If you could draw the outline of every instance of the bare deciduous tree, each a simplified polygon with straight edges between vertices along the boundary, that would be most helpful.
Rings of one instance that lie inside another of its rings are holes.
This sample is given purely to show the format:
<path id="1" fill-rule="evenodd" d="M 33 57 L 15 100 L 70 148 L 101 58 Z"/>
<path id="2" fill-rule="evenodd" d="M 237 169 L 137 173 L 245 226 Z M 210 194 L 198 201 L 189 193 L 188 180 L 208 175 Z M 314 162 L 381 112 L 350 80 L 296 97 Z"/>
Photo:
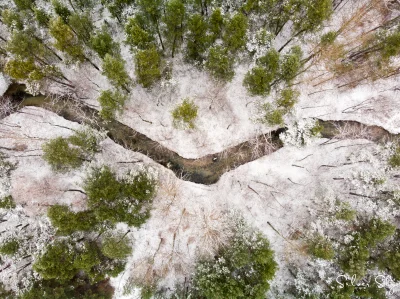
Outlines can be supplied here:
<path id="1" fill-rule="evenodd" d="M 265 155 L 267 155 L 273 152 L 276 148 L 277 147 L 273 144 L 272 139 L 270 134 L 266 134 L 262 135 L 258 135 L 251 139 L 249 142 L 251 149 L 251 155 L 252 159 L 256 159 Z"/>
<path id="2" fill-rule="evenodd" d="M 0 119 L 1 119 L 9 115 L 16 109 L 16 105 L 12 103 L 12 101 L 11 97 L 7 96 L 0 96 Z"/>

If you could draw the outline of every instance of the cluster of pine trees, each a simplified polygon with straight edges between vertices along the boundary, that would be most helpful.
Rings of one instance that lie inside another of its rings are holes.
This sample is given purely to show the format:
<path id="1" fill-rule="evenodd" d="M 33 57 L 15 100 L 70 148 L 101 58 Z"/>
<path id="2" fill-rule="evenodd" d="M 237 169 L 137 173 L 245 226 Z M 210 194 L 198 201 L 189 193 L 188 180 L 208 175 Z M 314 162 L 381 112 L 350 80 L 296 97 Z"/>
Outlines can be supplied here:
<path id="1" fill-rule="evenodd" d="M 114 117 L 115 113 L 121 110 L 133 84 L 132 79 L 126 69 L 126 60 L 133 60 L 135 67 L 136 82 L 146 88 L 152 87 L 165 73 L 166 59 L 175 57 L 178 52 L 182 53 L 187 62 L 203 67 L 217 80 L 228 81 L 234 77 L 234 65 L 245 53 L 249 58 L 254 54 L 246 50 L 246 44 L 250 33 L 262 28 L 270 33 L 270 38 L 274 38 L 288 22 L 293 22 L 292 35 L 287 42 L 306 33 L 317 30 L 332 11 L 332 4 L 330 0 L 317 1 L 293 0 L 288 1 L 270 0 L 224 2 L 205 0 L 158 0 L 154 1 L 146 0 L 133 1 L 129 0 L 72 0 L 68 1 L 54 0 L 46 4 L 36 0 L 14 0 L 12 4 L 2 4 L 1 23 L 8 31 L 0 35 L 0 42 L 1 71 L 17 80 L 23 80 L 33 86 L 47 80 L 73 88 L 73 84 L 61 71 L 66 65 L 87 63 L 107 77 L 114 89 L 101 91 L 98 99 L 102 108 L 101 115 L 107 119 Z M 275 79 L 274 65 L 270 67 L 267 54 L 246 77 L 245 84 L 252 94 L 265 94 L 279 78 L 286 80 L 293 79 L 299 67 L 299 62 L 284 56 L 279 77 Z M 132 57 L 121 57 L 121 46 L 114 36 L 120 33 L 125 34 L 123 43 L 130 47 Z M 109 13 L 116 23 L 108 21 L 106 17 Z M 94 21 L 103 18 L 103 22 Z"/>

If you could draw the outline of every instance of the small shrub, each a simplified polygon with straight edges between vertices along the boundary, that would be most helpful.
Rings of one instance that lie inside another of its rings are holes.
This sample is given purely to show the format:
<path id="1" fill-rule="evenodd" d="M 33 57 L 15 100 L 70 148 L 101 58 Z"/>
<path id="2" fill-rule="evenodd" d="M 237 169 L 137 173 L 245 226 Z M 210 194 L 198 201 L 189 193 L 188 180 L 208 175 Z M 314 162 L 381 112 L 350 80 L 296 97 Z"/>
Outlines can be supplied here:
<path id="1" fill-rule="evenodd" d="M 367 263 L 370 257 L 370 253 L 368 247 L 368 243 L 358 232 L 355 236 L 353 241 L 346 247 L 342 249 L 340 258 L 340 262 L 339 264 L 342 270 L 351 276 L 356 275 L 357 279 L 359 279 L 365 276 L 367 269 Z"/>
<path id="2" fill-rule="evenodd" d="M 284 56 L 281 62 L 280 67 L 280 78 L 286 82 L 288 83 L 292 81 L 296 76 L 300 69 L 301 65 L 302 52 L 300 48 L 296 46 L 289 51 L 289 53 Z"/>
<path id="3" fill-rule="evenodd" d="M 378 218 L 374 218 L 363 225 L 361 229 L 362 237 L 367 241 L 370 246 L 376 246 L 378 243 L 383 241 L 390 236 L 391 236 L 395 233 L 396 227 L 388 221 L 384 221 Z"/>
<path id="4" fill-rule="evenodd" d="M 211 34 L 210 39 L 211 39 L 211 43 L 214 43 L 217 38 L 221 37 L 221 34 L 224 23 L 224 18 L 222 13 L 221 12 L 220 8 L 215 8 L 217 9 L 214 9 L 209 19 L 209 29 Z"/>
<path id="5" fill-rule="evenodd" d="M 228 50 L 220 46 L 216 46 L 209 49 L 209 53 L 205 66 L 212 76 L 218 80 L 227 81 L 231 81 L 234 75 L 233 65 L 235 60 L 228 54 Z"/>
<path id="6" fill-rule="evenodd" d="M 34 8 L 34 12 L 36 21 L 38 22 L 39 26 L 44 27 L 48 27 L 49 22 L 50 18 L 48 14 L 47 14 L 45 10 L 37 9 L 39 8 Z"/>
<path id="7" fill-rule="evenodd" d="M 119 234 L 113 235 L 109 234 L 103 238 L 102 244 L 102 248 L 101 249 L 103 254 L 108 257 L 114 259 L 125 259 L 132 251 L 132 249 L 129 243 L 129 240 L 125 238 L 123 234 Z"/>
<path id="8" fill-rule="evenodd" d="M 0 208 L 7 209 L 12 209 L 16 207 L 15 203 L 11 195 L 9 195 L 0 199 Z"/>
<path id="9" fill-rule="evenodd" d="M 226 21 L 225 28 L 225 33 L 222 38 L 225 46 L 230 52 L 234 53 L 244 48 L 246 44 L 246 33 L 248 25 L 248 21 L 246 17 L 241 13 L 239 13 L 234 15 L 231 19 Z"/>
<path id="10" fill-rule="evenodd" d="M 156 185 L 156 181 L 145 172 L 142 172 L 136 175 L 128 175 L 124 178 L 119 180 L 114 172 L 108 167 L 94 168 L 84 182 L 84 188 L 87 194 L 89 208 L 92 209 L 99 222 L 108 221 L 112 223 L 125 222 L 132 226 L 139 226 L 145 222 L 150 215 L 150 205 L 155 193 Z"/>
<path id="11" fill-rule="evenodd" d="M 11 299 L 16 298 L 16 293 L 15 295 L 14 291 L 10 290 L 7 288 L 5 286 L 3 282 L 0 282 L 0 298 L 7 299 Z M 21 298 L 24 299 L 26 298 Z"/>
<path id="12" fill-rule="evenodd" d="M 64 4 L 57 0 L 53 0 L 52 3 L 53 8 L 56 14 L 61 17 L 64 22 L 67 23 L 68 23 L 68 19 L 71 14 L 71 12 Z"/>
<path id="13" fill-rule="evenodd" d="M 17 164 L 10 163 L 12 162 L 7 161 L 7 157 L 2 153 L 0 151 L 0 175 L 3 176 L 8 176 L 12 173 L 10 172 L 15 169 L 16 165 Z"/>
<path id="14" fill-rule="evenodd" d="M 393 190 L 392 197 L 393 202 L 397 204 L 398 205 L 400 205 L 400 190 L 395 190 L 394 192 Z"/>
<path id="15" fill-rule="evenodd" d="M 146 31 L 143 21 L 141 17 L 136 17 L 132 18 L 129 18 L 125 26 L 126 38 L 126 43 L 130 46 L 132 50 L 140 49 L 141 50 L 147 49 L 153 45 L 154 41 L 152 34 Z"/>
<path id="16" fill-rule="evenodd" d="M 97 31 L 96 34 L 92 35 L 90 39 L 90 47 L 98 54 L 100 58 L 104 58 L 106 54 L 113 55 L 118 55 L 119 51 L 119 45 L 115 42 L 114 42 L 112 37 L 105 26 L 103 26 L 101 30 L 102 31 Z"/>
<path id="17" fill-rule="evenodd" d="M 340 263 L 341 269 L 350 275 L 355 275 L 359 279 L 365 276 L 367 271 L 367 266 L 370 259 L 371 251 L 376 247 L 378 243 L 385 241 L 389 237 L 393 235 L 395 231 L 395 227 L 390 222 L 384 221 L 378 218 L 374 218 L 364 223 L 355 234 L 352 242 L 341 252 Z"/>
<path id="18" fill-rule="evenodd" d="M 333 247 L 330 241 L 319 235 L 310 241 L 308 245 L 309 245 L 309 253 L 315 257 L 327 260 L 332 260 L 335 254 Z"/>
<path id="19" fill-rule="evenodd" d="M 153 297 L 156 290 L 156 287 L 154 286 L 143 286 L 140 293 L 141 299 L 151 299 Z"/>
<path id="20" fill-rule="evenodd" d="M 279 137 L 285 145 L 293 145 L 297 147 L 301 147 L 312 143 L 314 139 L 315 141 L 315 137 L 319 137 L 317 133 L 313 130 L 319 122 L 314 119 L 308 118 L 310 119 L 302 119 L 287 126 L 288 127 L 286 131 L 281 133 Z M 317 134 L 317 136 L 314 135 Z"/>
<path id="21" fill-rule="evenodd" d="M 326 33 L 321 37 L 321 44 L 324 46 L 333 44 L 337 37 L 338 33 L 334 31 L 330 31 Z"/>
<path id="22" fill-rule="evenodd" d="M 293 108 L 297 101 L 299 94 L 299 92 L 289 88 L 285 89 L 283 89 L 280 93 L 279 97 L 276 101 L 276 104 L 280 107 L 284 109 L 285 111 L 289 111 Z"/>
<path id="23" fill-rule="evenodd" d="M 344 281 L 339 283 L 335 281 L 330 285 L 329 284 L 329 289 L 326 293 L 326 298 L 333 299 L 349 299 L 352 297 L 350 296 L 354 294 L 355 287 L 349 281 L 345 280 Z"/>
<path id="24" fill-rule="evenodd" d="M 122 88 L 128 92 L 128 86 L 130 82 L 130 78 L 125 68 L 125 61 L 118 55 L 113 56 L 107 53 L 104 57 L 102 66 L 103 70 L 102 74 L 107 77 L 114 86 L 118 88 Z"/>
<path id="25" fill-rule="evenodd" d="M 5 255 L 14 255 L 18 250 L 20 245 L 18 240 L 14 239 L 11 239 L 0 245 L 0 254 Z"/>
<path id="26" fill-rule="evenodd" d="M 380 177 L 375 177 L 377 178 L 373 178 L 372 181 L 373 185 L 376 186 L 382 185 L 386 182 L 386 178 Z"/>
<path id="27" fill-rule="evenodd" d="M 57 228 L 57 233 L 64 235 L 69 235 L 76 231 L 89 231 L 93 229 L 97 224 L 97 220 L 94 215 L 92 211 L 72 212 L 67 206 L 61 205 L 54 205 L 49 208 L 47 212 L 53 226 Z"/>
<path id="28" fill-rule="evenodd" d="M 126 96 L 121 93 L 117 91 L 105 90 L 106 91 L 102 91 L 98 99 L 99 102 L 101 107 L 100 116 L 104 119 L 109 120 L 114 118 L 116 112 L 121 112 L 123 108 L 124 104 L 126 100 Z"/>
<path id="29" fill-rule="evenodd" d="M 67 138 L 57 137 L 42 145 L 43 153 L 43 159 L 48 162 L 54 171 L 65 171 L 71 168 L 77 168 L 82 165 L 82 163 L 93 155 L 98 149 L 98 144 L 99 140 L 93 131 L 85 129 L 77 131 L 71 136 Z"/>
<path id="30" fill-rule="evenodd" d="M 222 298 L 253 298 L 258 299 L 265 298 L 265 294 L 269 288 L 269 282 L 274 276 L 277 266 L 273 258 L 273 251 L 270 249 L 268 240 L 259 232 L 253 231 L 241 220 L 237 225 L 236 230 L 231 243 L 228 247 L 221 249 L 213 261 L 201 261 L 196 267 L 195 275 L 193 281 L 194 287 L 200 294 L 201 298 L 217 299 Z"/>
<path id="31" fill-rule="evenodd" d="M 310 129 L 310 132 L 311 136 L 318 137 L 320 136 L 324 128 L 323 125 L 320 124 L 319 121 L 316 121 L 314 126 Z"/>
<path id="32" fill-rule="evenodd" d="M 394 154 L 390 157 L 388 162 L 391 167 L 396 168 L 400 166 L 400 147 L 397 147 Z"/>
<path id="33" fill-rule="evenodd" d="M 400 32 L 396 31 L 392 33 L 385 36 L 381 43 L 382 47 L 382 59 L 387 61 L 392 57 L 397 56 L 400 52 Z"/>
<path id="34" fill-rule="evenodd" d="M 88 153 L 94 153 L 98 151 L 98 138 L 93 130 L 87 129 L 82 129 L 84 130 L 79 130 L 69 137 L 66 139 L 70 142 L 69 143 L 80 148 L 83 152 Z"/>
<path id="35" fill-rule="evenodd" d="M 173 122 L 175 127 L 182 128 L 188 128 L 192 129 L 195 127 L 194 122 L 197 116 L 198 107 L 194 104 L 194 102 L 188 99 L 184 99 L 182 103 L 175 108 L 172 112 Z"/>
<path id="36" fill-rule="evenodd" d="M 270 125 L 270 126 L 283 125 L 284 121 L 283 120 L 284 111 L 282 109 L 276 108 L 274 109 L 272 105 L 270 103 L 266 103 L 262 105 L 261 109 L 263 114 L 261 119 L 259 120 L 263 123 Z"/>
<path id="37" fill-rule="evenodd" d="M 83 162 L 79 148 L 70 147 L 67 139 L 61 137 L 57 137 L 44 144 L 42 147 L 44 153 L 42 158 L 47 161 L 50 165 L 54 171 L 60 171 L 65 170 L 69 168 L 76 168 L 80 166 Z"/>
<path id="38" fill-rule="evenodd" d="M 135 55 L 135 62 L 136 60 L 135 69 L 138 83 L 144 87 L 149 88 L 157 82 L 161 77 L 161 59 L 160 55 L 154 45 L 153 47 L 145 50 L 139 50 Z"/>
<path id="39" fill-rule="evenodd" d="M 274 78 L 272 74 L 267 71 L 264 67 L 259 67 L 257 66 L 252 69 L 248 72 L 246 74 L 244 79 L 243 84 L 252 95 L 266 95 L 270 93 L 271 89 L 271 84 Z"/>
<path id="40" fill-rule="evenodd" d="M 350 221 L 355 219 L 356 213 L 351 207 L 348 203 L 341 203 L 336 213 L 335 214 L 335 218 L 341 220 Z"/>
<path id="41" fill-rule="evenodd" d="M 396 245 L 388 251 L 384 253 L 383 262 L 382 261 L 383 268 L 384 268 L 388 269 L 391 274 L 396 280 L 400 280 L 400 244 Z"/>

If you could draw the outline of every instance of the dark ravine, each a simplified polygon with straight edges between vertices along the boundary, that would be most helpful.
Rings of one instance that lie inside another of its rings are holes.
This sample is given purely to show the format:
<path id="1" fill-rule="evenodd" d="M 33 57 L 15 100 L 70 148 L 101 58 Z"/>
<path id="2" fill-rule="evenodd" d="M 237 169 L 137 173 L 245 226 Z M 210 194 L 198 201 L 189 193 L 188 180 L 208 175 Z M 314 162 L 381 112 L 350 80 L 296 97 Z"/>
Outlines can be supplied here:
<path id="1" fill-rule="evenodd" d="M 172 170 L 178 177 L 191 182 L 208 185 L 215 184 L 225 172 L 252 161 L 266 154 L 274 152 L 283 146 L 279 139 L 279 134 L 287 129 L 281 128 L 256 137 L 260 140 L 257 145 L 260 150 L 255 154 L 253 141 L 247 141 L 227 149 L 220 153 L 212 154 L 196 159 L 186 159 L 157 142 L 116 120 L 108 121 L 102 120 L 97 110 L 86 105 L 79 101 L 68 98 L 62 98 L 52 102 L 50 97 L 39 96 L 33 97 L 29 95 L 12 85 L 6 93 L 12 96 L 19 103 L 18 108 L 26 106 L 34 106 L 43 108 L 54 112 L 68 120 L 82 124 L 87 124 L 98 130 L 106 130 L 109 138 L 126 149 L 142 153 L 162 165 Z M 382 142 L 396 136 L 377 126 L 366 126 L 356 121 L 326 121 L 318 120 L 323 127 L 321 134 L 323 138 L 334 138 L 338 133 L 338 127 L 345 126 L 351 126 L 355 129 L 362 128 L 364 133 L 370 137 L 369 139 L 375 142 Z M 267 143 L 271 145 L 268 151 L 264 151 Z"/>
<path id="2" fill-rule="evenodd" d="M 244 142 L 228 149 L 224 153 L 220 153 L 209 155 L 196 159 L 186 159 L 157 142 L 116 120 L 108 121 L 102 120 L 96 109 L 72 101 L 67 99 L 61 99 L 55 104 L 50 104 L 50 100 L 43 97 L 29 97 L 22 101 L 19 107 L 30 106 L 37 106 L 54 112 L 68 120 L 82 124 L 87 124 L 98 130 L 106 130 L 108 137 L 118 144 L 127 149 L 144 154 L 158 163 L 170 169 L 179 177 L 185 180 L 196 183 L 209 185 L 217 182 L 222 174 L 241 165 L 254 160 L 252 156 L 252 147 L 251 142 Z M 280 132 L 284 131 L 283 128 L 262 136 L 260 148 L 267 138 L 274 144 L 276 150 L 282 146 L 278 137 Z"/>

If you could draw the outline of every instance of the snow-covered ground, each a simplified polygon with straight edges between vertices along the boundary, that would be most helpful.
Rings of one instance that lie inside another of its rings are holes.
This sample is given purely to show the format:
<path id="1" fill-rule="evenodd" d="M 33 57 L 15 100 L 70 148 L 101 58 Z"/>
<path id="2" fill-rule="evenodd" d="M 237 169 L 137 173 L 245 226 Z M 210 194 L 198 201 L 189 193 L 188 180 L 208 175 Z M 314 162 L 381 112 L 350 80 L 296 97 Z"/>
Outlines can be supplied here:
<path id="1" fill-rule="evenodd" d="M 225 84 L 218 83 L 204 71 L 184 62 L 183 55 L 181 54 L 168 62 L 173 66 L 172 79 L 155 85 L 150 91 L 137 84 L 132 84 L 131 91 L 123 112 L 117 119 L 186 158 L 198 158 L 208 154 L 216 153 L 256 136 L 274 129 L 256 122 L 259 103 L 274 101 L 274 93 L 266 97 L 255 97 L 250 95 L 242 84 L 245 75 L 255 63 L 248 59 L 236 64 L 234 77 L 232 81 Z M 301 95 L 293 113 L 285 118 L 287 124 L 303 118 L 319 118 L 329 120 L 355 120 L 366 124 L 381 126 L 393 133 L 400 133 L 400 114 L 392 107 L 397 107 L 400 101 L 396 87 L 397 77 L 361 84 L 354 88 L 336 88 L 344 82 L 336 79 L 322 81 L 331 74 L 322 61 L 316 61 L 306 72 L 296 79 L 294 88 L 300 91 Z M 111 87 L 104 76 L 90 66 L 86 65 L 82 69 L 64 68 L 63 71 L 76 87 L 77 94 L 86 102 L 100 109 L 97 100 L 100 91 Z M 172 110 L 186 98 L 190 98 L 199 107 L 198 116 L 195 122 L 195 129 L 183 130 L 174 128 L 171 114 Z M 126 62 L 126 69 L 134 82 L 135 76 L 133 57 L 124 41 L 124 32 L 119 28 L 115 28 L 115 38 L 120 42 L 122 54 Z M 329 30 L 335 30 L 342 24 L 337 21 L 351 14 L 357 5 L 362 5 L 361 1 L 340 11 L 325 28 Z M 306 58 L 312 49 L 309 45 L 315 43 L 316 38 L 311 35 L 306 37 L 306 41 L 296 41 L 301 44 Z M 274 47 L 278 48 L 286 33 L 283 31 L 277 38 Z M 370 21 L 359 30 L 367 31 L 377 23 Z M 57 92 L 58 88 L 50 87 L 50 91 Z"/>
<path id="2" fill-rule="evenodd" d="M 29 217 L 45 217 L 48 206 L 56 204 L 68 204 L 76 211 L 85 209 L 85 196 L 80 192 L 85 175 L 91 166 L 107 164 L 121 174 L 144 165 L 149 166 L 158 174 L 159 183 L 157 196 L 154 201 L 151 218 L 139 229 L 133 229 L 129 236 L 133 240 L 134 250 L 123 273 L 111 281 L 115 289 L 115 298 L 139 298 L 135 291 L 125 293 L 125 289 L 133 284 L 155 282 L 172 290 L 176 282 L 181 282 L 193 272 L 195 261 L 201 256 L 212 256 L 219 245 L 224 244 L 229 233 L 229 215 L 235 212 L 241 214 L 249 224 L 262 231 L 270 241 L 280 268 L 272 284 L 271 299 L 290 284 L 295 284 L 287 265 L 302 265 L 315 262 L 303 251 L 304 241 L 300 236 L 307 230 L 324 231 L 324 223 L 320 212 L 330 210 L 329 201 L 335 196 L 348 203 L 358 212 L 378 216 L 384 219 L 395 219 L 400 212 L 389 203 L 374 204 L 370 198 L 349 194 L 375 192 L 371 187 L 372 178 L 385 178 L 384 186 L 393 191 L 398 187 L 398 173 L 385 170 L 389 150 L 364 139 L 338 140 L 315 139 L 304 148 L 287 145 L 277 151 L 225 173 L 216 184 L 209 186 L 199 185 L 179 179 L 170 171 L 141 154 L 127 150 L 106 137 L 101 143 L 101 152 L 96 154 L 93 161 L 76 170 L 65 173 L 54 173 L 41 157 L 43 143 L 56 136 L 68 136 L 81 126 L 40 108 L 26 107 L 0 121 L 0 148 L 17 166 L 11 173 L 10 181 L 1 179 L 1 194 L 9 193 Z M 264 98 L 250 96 L 242 84 L 244 76 L 254 62 L 244 59 L 235 66 L 235 77 L 227 84 L 216 83 L 205 71 L 183 62 L 183 57 L 180 53 L 172 62 L 172 80 L 162 82 L 149 91 L 132 83 L 130 96 L 121 115 L 117 119 L 186 158 L 196 158 L 215 153 L 273 129 L 255 122 L 258 104 L 274 100 L 274 93 Z M 285 117 L 285 124 L 290 125 L 303 119 L 318 118 L 326 120 L 353 120 L 370 125 L 378 125 L 393 133 L 400 133 L 399 97 L 396 77 L 361 84 L 353 88 L 338 88 L 343 82 L 338 79 L 323 81 L 330 73 L 323 61 L 316 61 L 310 69 L 297 79 L 294 86 L 301 94 L 294 111 Z M 110 89 L 111 85 L 101 73 L 89 65 L 61 67 L 62 71 L 76 87 L 75 92 L 86 103 L 99 109 L 97 98 L 101 90 Z M 191 98 L 199 108 L 195 129 L 180 130 L 173 127 L 171 112 L 184 98 Z M 337 30 L 348 16 L 366 1 L 347 1 L 351 4 L 342 9 L 322 31 Z M 125 38 L 121 28 L 114 28 L 113 37 L 120 42 L 122 56 L 126 62 L 126 69 L 134 82 L 135 76 L 133 56 L 123 42 Z M 65 93 L 65 87 L 50 85 L 42 87 L 44 93 Z M 305 53 L 309 53 L 314 38 L 308 35 L 301 43 Z M 359 26 L 359 31 L 367 31 L 378 21 L 372 18 Z M 0 74 L 0 94 L 3 94 L 10 82 Z M 272 46 L 279 48 L 286 39 L 284 29 Z M 15 215 L 15 221 L 0 223 L 1 231 L 19 221 Z M 333 271 L 333 265 L 327 265 L 324 272 Z M 97 58 L 95 64 L 101 64 Z"/>
<path id="3" fill-rule="evenodd" d="M 172 79 L 158 83 L 149 91 L 134 83 L 130 85 L 131 92 L 122 114 L 117 119 L 186 158 L 198 158 L 208 154 L 216 153 L 273 129 L 256 121 L 259 103 L 274 101 L 274 93 L 266 97 L 252 97 L 242 84 L 245 75 L 255 64 L 250 58 L 242 58 L 235 66 L 235 75 L 232 81 L 225 84 L 218 83 L 203 70 L 184 62 L 183 53 L 179 53 L 175 58 L 167 61 L 172 67 Z M 302 93 L 295 107 L 295 111 L 285 119 L 287 124 L 303 118 L 315 118 L 338 120 L 356 120 L 366 124 L 381 126 L 393 133 L 400 132 L 400 116 L 393 107 L 398 107 L 399 101 L 396 86 L 396 77 L 371 83 L 360 85 L 354 88 L 336 88 L 342 84 L 339 79 L 334 79 L 321 83 L 332 74 L 323 61 L 311 60 L 311 67 L 297 79 L 293 87 Z M 97 99 L 101 91 L 112 88 L 105 76 L 88 64 L 80 66 L 59 64 L 59 66 L 65 76 L 70 79 L 75 88 L 74 92 L 87 103 L 99 109 Z M 339 29 L 354 13 L 368 1 L 350 1 L 339 8 L 329 22 L 325 24 L 322 32 L 316 35 L 310 34 L 303 39 L 295 39 L 282 53 L 290 49 L 291 44 L 301 45 L 305 58 L 314 49 L 322 33 Z M 172 120 L 171 111 L 186 98 L 191 98 L 199 108 L 195 129 L 183 130 L 174 128 Z M 121 46 L 121 54 L 126 63 L 125 67 L 133 82 L 135 81 L 135 68 L 134 57 L 125 42 L 125 34 L 122 27 L 116 25 L 105 10 L 97 25 L 101 27 L 101 21 L 106 20 L 111 24 L 113 37 Z M 356 36 L 375 27 L 379 22 L 373 10 L 357 24 Z M 272 46 L 277 49 L 288 39 L 290 22 L 274 40 Z M 42 87 L 42 93 L 65 93 L 65 87 L 51 84 Z M 346 39 L 354 38 L 354 31 L 344 30 L 338 41 L 347 43 Z M 4 79 L 0 77 L 0 95 L 6 85 Z M 101 67 L 100 58 L 92 57 L 95 63 Z M 46 8 L 48 4 L 39 2 Z"/>
<path id="4" fill-rule="evenodd" d="M 3 73 L 0 73 L 0 95 L 3 95 L 6 91 L 10 83 L 9 79 L 5 77 Z"/>
<path id="5" fill-rule="evenodd" d="M 169 170 L 153 162 L 144 155 L 127 150 L 106 138 L 101 144 L 102 152 L 96 155 L 95 160 L 78 170 L 63 174 L 54 174 L 40 157 L 42 143 L 56 136 L 69 136 L 72 131 L 66 128 L 78 129 L 79 126 L 41 108 L 25 108 L 19 113 L 13 114 L 2 121 L 2 129 L 7 128 L 7 138 L 0 138 L 0 146 L 26 144 L 26 148 L 19 151 L 7 151 L 11 160 L 18 162 L 17 169 L 12 172 L 10 191 L 17 204 L 23 205 L 31 216 L 45 215 L 46 206 L 58 203 L 69 204 L 75 211 L 85 208 L 83 194 L 64 191 L 68 189 L 80 189 L 86 170 L 93 165 L 107 164 L 122 174 L 129 169 L 139 167 L 141 163 L 127 164 L 122 162 L 141 160 L 156 171 L 160 180 L 157 196 L 153 204 L 152 217 L 139 229 L 133 229 L 130 235 L 134 245 L 134 251 L 124 272 L 111 282 L 116 289 L 115 298 L 135 298 L 134 294 L 123 295 L 125 285 L 131 281 L 140 282 L 157 280 L 161 285 L 172 288 L 177 281 L 182 281 L 191 274 L 197 257 L 212 255 L 218 246 L 226 240 L 228 214 L 234 211 L 240 212 L 249 224 L 261 230 L 269 239 L 280 269 L 272 283 L 272 290 L 283 289 L 292 279 L 288 270 L 288 263 L 297 263 L 310 258 L 301 253 L 302 240 L 294 240 L 292 236 L 317 219 L 317 211 L 325 208 L 323 190 L 329 190 L 338 196 L 348 200 L 352 207 L 362 210 L 366 199 L 348 195 L 350 188 L 354 191 L 354 181 L 358 173 L 375 172 L 385 163 L 378 159 L 370 163 L 365 157 L 373 157 L 376 152 L 382 150 L 379 146 L 367 140 L 338 140 L 329 142 L 325 139 L 314 139 L 310 145 L 302 148 L 287 146 L 267 156 L 241 166 L 223 175 L 217 184 L 206 186 L 180 180 Z M 378 210 L 372 206 L 370 213 L 384 214 L 386 218 L 394 217 L 396 211 Z M 217 239 L 210 239 L 210 233 L 217 233 Z M 397 179 L 390 178 L 389 184 L 397 184 Z"/>
<path id="6" fill-rule="evenodd" d="M 125 106 L 124 111 L 117 119 L 186 158 L 198 158 L 208 154 L 213 154 L 252 138 L 259 134 L 268 132 L 276 128 L 263 125 L 255 121 L 257 116 L 257 107 L 262 101 L 274 101 L 274 94 L 264 98 L 250 96 L 242 83 L 249 66 L 241 64 L 236 67 L 236 74 L 232 81 L 224 85 L 218 84 L 210 78 L 208 74 L 182 62 L 182 58 L 176 58 L 174 62 L 173 75 L 174 84 L 164 87 L 160 86 L 148 91 L 137 85 L 133 87 L 130 97 Z M 326 120 L 355 120 L 365 124 L 380 126 L 393 133 L 400 133 L 400 114 L 392 107 L 397 107 L 400 102 L 396 85 L 396 78 L 392 78 L 358 86 L 352 89 L 340 89 L 336 88 L 337 83 L 331 82 L 315 87 L 305 83 L 296 86 L 301 95 L 293 113 L 286 116 L 286 123 L 290 123 L 303 118 L 318 118 Z M 195 122 L 195 129 L 183 130 L 174 128 L 171 111 L 185 99 L 190 97 L 199 108 L 198 116 Z M 99 108 L 96 98 L 99 94 L 92 89 L 89 94 L 82 92 L 83 97 L 89 96 L 87 103 Z M 96 83 L 100 86 L 108 86 L 103 77 L 93 75 L 92 80 L 99 79 Z"/>

